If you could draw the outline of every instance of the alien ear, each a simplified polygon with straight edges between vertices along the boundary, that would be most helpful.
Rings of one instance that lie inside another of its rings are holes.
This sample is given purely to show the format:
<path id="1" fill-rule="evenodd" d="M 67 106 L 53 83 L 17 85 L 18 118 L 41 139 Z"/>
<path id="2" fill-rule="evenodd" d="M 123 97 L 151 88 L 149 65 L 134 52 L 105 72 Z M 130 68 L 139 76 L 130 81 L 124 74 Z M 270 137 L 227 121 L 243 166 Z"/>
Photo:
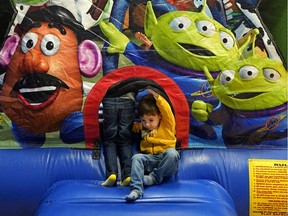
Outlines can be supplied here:
<path id="1" fill-rule="evenodd" d="M 147 37 L 151 37 L 153 30 L 157 25 L 157 20 L 156 16 L 152 7 L 152 3 L 149 1 L 148 0 L 146 7 L 146 11 L 145 15 L 144 24 L 145 33 Z"/>
<path id="2" fill-rule="evenodd" d="M 7 38 L 1 51 L 0 52 L 0 74 L 6 72 L 7 67 L 15 52 L 17 47 L 20 40 L 20 37 L 17 35 L 12 35 Z"/>
<path id="3" fill-rule="evenodd" d="M 214 82 L 214 79 L 209 70 L 207 67 L 208 66 L 203 66 L 203 71 L 210 85 L 213 86 Z"/>
<path id="4" fill-rule="evenodd" d="M 205 15 L 205 11 L 207 4 L 207 0 L 204 0 L 203 3 L 200 13 L 204 13 Z"/>
<path id="5" fill-rule="evenodd" d="M 93 42 L 89 40 L 85 40 L 79 45 L 78 52 L 78 58 L 80 70 L 83 76 L 90 78 L 96 76 L 99 72 L 102 66 L 102 57 L 101 52 L 98 46 Z"/>
<path id="6" fill-rule="evenodd" d="M 249 56 L 253 56 L 257 54 L 256 51 L 255 42 L 256 44 L 257 35 L 259 34 L 259 30 L 257 29 L 252 29 L 242 38 L 237 42 L 239 47 L 238 50 L 239 48 L 240 55 L 242 59 L 245 58 L 247 58 Z"/>

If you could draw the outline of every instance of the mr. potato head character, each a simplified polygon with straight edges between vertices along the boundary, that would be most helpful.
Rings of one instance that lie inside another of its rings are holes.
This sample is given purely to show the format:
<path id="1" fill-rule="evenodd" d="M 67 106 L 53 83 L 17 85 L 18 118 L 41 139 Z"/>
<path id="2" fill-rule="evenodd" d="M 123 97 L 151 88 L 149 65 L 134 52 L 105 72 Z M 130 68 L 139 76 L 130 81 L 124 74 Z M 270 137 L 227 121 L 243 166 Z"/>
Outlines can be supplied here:
<path id="1" fill-rule="evenodd" d="M 87 77 L 93 77 L 100 71 L 102 64 L 102 60 L 100 51 L 97 45 L 90 40 L 83 38 L 83 36 L 87 36 L 82 25 L 77 21 L 69 11 L 62 7 L 56 6 L 50 6 L 41 10 L 37 10 L 27 14 L 21 25 L 23 32 L 20 37 L 16 35 L 10 36 L 6 41 L 2 51 L 2 68 L 7 67 L 2 90 L 2 97 L 0 94 L 0 102 L 5 114 L 12 120 L 12 125 L 11 129 L 15 138 L 22 148 L 40 147 L 45 143 L 46 137 L 46 133 L 59 131 L 60 139 L 65 143 L 76 143 L 85 139 L 84 132 L 83 115 L 81 111 L 83 100 L 82 78 L 81 74 Z"/>

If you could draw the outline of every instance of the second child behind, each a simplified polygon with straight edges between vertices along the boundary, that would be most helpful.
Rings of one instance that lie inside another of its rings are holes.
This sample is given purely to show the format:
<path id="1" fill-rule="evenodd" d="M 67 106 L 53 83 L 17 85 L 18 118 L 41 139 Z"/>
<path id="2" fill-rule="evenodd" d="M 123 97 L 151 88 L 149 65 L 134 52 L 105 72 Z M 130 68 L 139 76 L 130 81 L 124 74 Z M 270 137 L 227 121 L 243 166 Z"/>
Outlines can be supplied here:
<path id="1" fill-rule="evenodd" d="M 106 172 L 107 179 L 100 185 L 110 187 L 116 185 L 118 170 L 118 165 L 117 158 L 118 156 L 120 164 L 121 172 L 121 178 L 120 185 L 124 187 L 129 186 L 130 180 L 131 165 L 132 149 L 132 126 L 134 121 L 135 115 L 135 98 L 134 93 L 129 93 L 119 97 L 104 98 L 103 103 L 103 116 L 104 120 L 103 123 L 104 145 L 104 152 Z"/>

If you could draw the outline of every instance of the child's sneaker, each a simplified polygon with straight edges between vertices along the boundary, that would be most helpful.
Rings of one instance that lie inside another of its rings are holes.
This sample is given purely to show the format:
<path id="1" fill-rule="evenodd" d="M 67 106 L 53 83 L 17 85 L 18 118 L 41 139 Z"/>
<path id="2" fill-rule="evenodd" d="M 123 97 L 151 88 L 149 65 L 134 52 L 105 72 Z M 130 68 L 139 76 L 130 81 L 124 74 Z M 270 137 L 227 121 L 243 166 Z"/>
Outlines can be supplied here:
<path id="1" fill-rule="evenodd" d="M 117 176 L 115 174 L 111 174 L 106 180 L 107 181 L 105 181 L 101 184 L 102 186 L 111 187 L 115 185 L 116 184 Z"/>
<path id="2" fill-rule="evenodd" d="M 125 196 L 125 200 L 128 202 L 131 202 L 136 200 L 140 198 L 141 196 L 137 191 L 133 190 L 132 190 L 129 195 Z"/>
<path id="3" fill-rule="evenodd" d="M 130 177 L 126 177 L 123 181 L 120 181 L 120 186 L 122 187 L 126 187 L 130 186 L 130 182 L 131 178 Z"/>

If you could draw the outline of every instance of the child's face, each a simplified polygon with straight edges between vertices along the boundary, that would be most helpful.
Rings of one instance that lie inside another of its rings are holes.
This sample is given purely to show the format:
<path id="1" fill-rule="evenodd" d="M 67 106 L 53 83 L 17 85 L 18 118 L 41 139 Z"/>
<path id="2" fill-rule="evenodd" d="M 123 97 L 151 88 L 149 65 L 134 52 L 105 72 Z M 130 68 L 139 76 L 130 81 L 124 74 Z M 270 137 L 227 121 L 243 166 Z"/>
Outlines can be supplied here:
<path id="1" fill-rule="evenodd" d="M 157 128 L 159 124 L 161 119 L 161 115 L 159 114 L 152 115 L 150 114 L 144 114 L 144 115 L 140 117 L 142 125 L 142 126 L 150 131 L 151 131 Z"/>

